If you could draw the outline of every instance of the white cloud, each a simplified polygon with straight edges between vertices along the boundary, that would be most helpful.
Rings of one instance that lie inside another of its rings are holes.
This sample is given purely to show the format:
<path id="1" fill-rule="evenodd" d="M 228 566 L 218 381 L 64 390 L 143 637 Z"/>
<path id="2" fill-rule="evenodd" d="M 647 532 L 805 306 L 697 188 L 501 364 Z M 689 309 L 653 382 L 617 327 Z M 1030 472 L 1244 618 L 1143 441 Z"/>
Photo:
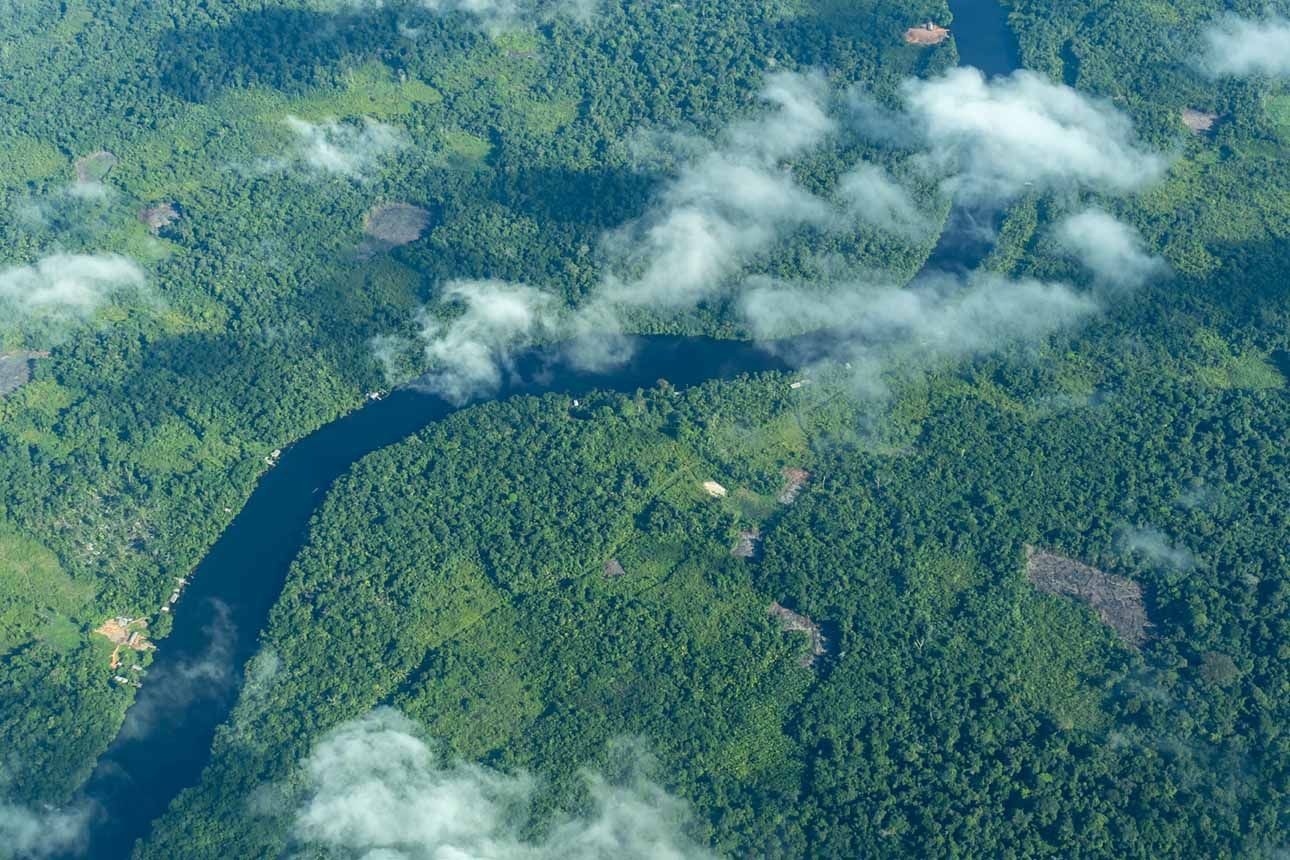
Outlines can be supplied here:
<path id="1" fill-rule="evenodd" d="M 1135 228 L 1118 220 L 1100 209 L 1091 208 L 1066 218 L 1056 225 L 1055 234 L 1059 243 L 1065 251 L 1085 265 L 1099 282 L 1113 286 L 1129 288 L 1139 286 L 1168 272 L 1168 266 L 1162 258 L 1149 253 L 1141 236 Z"/>
<path id="2" fill-rule="evenodd" d="M 696 860 L 712 856 L 681 833 L 686 819 L 685 805 L 638 777 L 621 786 L 590 775 L 587 780 L 593 807 L 586 816 L 557 821 L 543 838 L 527 839 L 521 835 L 528 820 L 536 780 L 525 774 L 510 775 L 462 762 L 447 762 L 414 723 L 393 709 L 381 708 L 362 718 L 337 727 L 320 741 L 303 766 L 309 797 L 296 816 L 293 835 L 301 842 L 375 860 L 598 860 Z"/>
<path id="3" fill-rule="evenodd" d="M 975 68 L 956 68 L 932 80 L 909 80 L 902 88 L 911 120 L 918 125 L 929 148 L 928 163 L 948 173 L 947 188 L 963 201 L 993 203 L 1013 197 L 1032 186 L 1042 189 L 1088 188 L 1113 193 L 1132 192 L 1159 177 L 1167 164 L 1161 156 L 1138 147 L 1130 119 L 1106 102 L 1092 98 L 1026 70 L 988 80 Z"/>
<path id="4" fill-rule="evenodd" d="M 145 737 L 199 699 L 220 696 L 233 684 L 233 650 L 236 640 L 236 626 L 232 621 L 230 608 L 220 600 L 210 598 L 211 620 L 203 629 L 206 639 L 205 649 L 198 657 L 174 663 L 157 663 L 149 672 L 149 678 L 132 707 L 128 709 L 119 733 L 120 738 L 136 739 Z"/>
<path id="5" fill-rule="evenodd" d="M 424 313 L 421 317 L 421 335 L 431 370 L 421 384 L 453 402 L 463 403 L 474 397 L 494 391 L 501 385 L 503 371 L 509 364 L 513 350 L 532 342 L 539 335 L 553 331 L 558 322 L 554 312 L 557 305 L 553 297 L 529 286 L 493 280 L 472 281 L 462 280 L 446 284 L 442 300 L 463 305 L 463 313 L 449 322 Z"/>
<path id="6" fill-rule="evenodd" d="M 401 129 L 365 117 L 360 124 L 344 123 L 332 119 L 316 123 L 288 115 L 283 121 L 296 137 L 295 159 L 317 171 L 353 178 L 360 178 L 369 173 L 380 159 L 407 145 L 407 136 Z M 287 165 L 282 162 L 272 162 L 271 167 L 281 169 Z"/>
<path id="7" fill-rule="evenodd" d="M 449 15 L 460 14 L 473 21 L 481 28 L 493 33 L 534 25 L 562 16 L 582 22 L 590 20 L 595 14 L 598 0 L 418 0 L 417 5 L 435 15 Z M 387 5 L 387 0 L 342 0 L 341 5 L 354 9 L 378 9 Z M 408 38 L 418 38 L 421 29 L 401 24 L 400 28 Z"/>
<path id="8" fill-rule="evenodd" d="M 1152 527 L 1138 528 L 1124 528 L 1119 536 L 1119 543 L 1122 551 L 1141 553 L 1153 564 L 1183 572 L 1190 570 L 1195 564 L 1195 558 L 1191 552 L 1184 547 L 1172 544 L 1164 532 Z"/>
<path id="9" fill-rule="evenodd" d="M 766 340 L 821 328 L 829 332 L 809 358 L 850 363 L 858 393 L 881 398 L 886 392 L 886 377 L 945 361 L 960 360 L 991 352 L 1008 345 L 1035 342 L 1098 311 L 1097 301 L 1066 286 L 1029 279 L 1010 280 L 994 274 L 976 273 L 965 276 L 942 275 L 928 278 L 908 288 L 863 284 L 827 293 L 770 285 L 748 291 L 741 303 L 743 314 L 757 336 Z"/>
<path id="10" fill-rule="evenodd" d="M 795 179 L 790 162 L 818 149 L 837 131 L 836 98 L 819 74 L 780 73 L 769 76 L 761 95 L 765 111 L 732 124 L 711 143 L 683 134 L 652 135 L 636 141 L 638 154 L 652 167 L 670 172 L 645 215 L 608 234 L 601 243 L 608 270 L 598 289 L 577 312 L 560 316 L 548 296 L 529 287 L 487 282 L 450 286 L 446 298 L 466 303 L 468 311 L 450 324 L 432 320 L 424 331 L 436 389 L 458 401 L 498 386 L 510 352 L 539 334 L 576 339 L 566 355 L 581 366 L 604 367 L 624 358 L 628 348 L 620 321 L 635 311 L 675 315 L 737 290 L 756 334 L 768 338 L 816 327 L 843 330 L 849 353 L 866 363 L 897 350 L 914 362 L 972 354 L 1055 328 L 1094 310 L 1093 300 L 1059 285 L 976 276 L 951 286 L 928 280 L 911 290 L 866 287 L 844 292 L 768 288 L 745 275 L 750 264 L 805 227 L 831 233 L 856 229 L 862 222 L 907 238 L 930 237 L 933 227 L 908 190 L 883 167 L 861 162 L 845 173 L 827 198 L 806 188 Z M 911 81 L 904 87 L 905 113 L 888 112 L 852 93 L 851 118 L 868 118 L 886 143 L 924 146 L 921 162 L 948 176 L 946 188 L 968 202 L 997 205 L 1032 184 L 1047 189 L 1129 192 L 1159 176 L 1165 160 L 1137 146 L 1129 119 L 1110 106 L 1025 71 L 987 82 L 976 70 L 957 70 L 933 81 Z M 1145 251 L 1140 236 L 1102 213 L 1085 213 L 1065 223 L 1058 238 L 1106 283 L 1142 281 L 1163 265 Z M 882 351 L 859 347 L 881 330 Z"/>
<path id="11" fill-rule="evenodd" d="M 651 213 L 611 235 L 605 244 L 619 272 L 608 279 L 601 299 L 614 306 L 646 306 L 665 309 L 689 308 L 720 287 L 730 275 L 786 234 L 806 224 L 826 224 L 835 214 L 828 202 L 801 188 L 783 162 L 817 147 L 836 127 L 827 109 L 828 88 L 821 76 L 782 73 L 770 76 L 761 97 L 772 109 L 765 115 L 734 124 L 716 145 L 684 166 L 663 189 Z"/>
<path id="12" fill-rule="evenodd" d="M 870 164 L 859 164 L 840 179 L 837 192 L 844 200 L 849 210 L 866 222 L 896 234 L 914 237 L 930 235 L 934 228 L 931 222 L 918 208 L 905 188 L 894 181 L 883 167 Z"/>
<path id="13" fill-rule="evenodd" d="M 60 254 L 46 256 L 33 264 L 0 269 L 0 304 L 21 316 L 60 320 L 87 319 L 116 292 L 128 288 L 141 288 L 145 282 L 145 274 L 137 264 L 125 257 L 113 254 Z"/>
<path id="14" fill-rule="evenodd" d="M 59 810 L 34 811 L 27 807 L 0 802 L 0 843 L 8 856 L 23 858 L 46 858 L 83 850 L 92 811 L 90 806 L 82 804 Z"/>
<path id="15" fill-rule="evenodd" d="M 1205 52 L 1201 62 L 1202 68 L 1215 77 L 1247 77 L 1261 75 L 1272 77 L 1290 77 L 1290 20 L 1279 16 L 1272 16 L 1260 21 L 1243 18 L 1230 13 L 1207 27 L 1203 34 Z"/>

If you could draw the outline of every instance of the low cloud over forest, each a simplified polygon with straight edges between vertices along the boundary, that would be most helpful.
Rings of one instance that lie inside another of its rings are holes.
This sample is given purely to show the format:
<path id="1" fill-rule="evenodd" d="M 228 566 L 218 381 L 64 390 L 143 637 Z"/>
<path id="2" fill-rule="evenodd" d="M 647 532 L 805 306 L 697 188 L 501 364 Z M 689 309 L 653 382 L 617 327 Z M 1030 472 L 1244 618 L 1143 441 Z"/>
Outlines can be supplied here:
<path id="1" fill-rule="evenodd" d="M 686 805 L 636 773 L 612 782 L 592 773 L 585 774 L 591 805 L 583 814 L 557 819 L 537 837 L 524 835 L 539 780 L 524 773 L 510 774 L 448 758 L 413 722 L 394 709 L 381 708 L 332 730 L 316 746 L 303 766 L 307 798 L 295 816 L 293 835 L 298 842 L 354 856 L 390 860 L 447 860 L 454 857 L 481 860 L 594 860 L 611 857 L 623 860 L 701 860 L 712 856 L 684 833 L 688 817 Z"/>
<path id="2" fill-rule="evenodd" d="M 1129 119 L 1108 103 L 1025 71 L 988 80 L 974 68 L 958 68 L 931 80 L 909 80 L 900 89 L 901 109 L 882 107 L 859 91 L 837 91 L 817 72 L 780 72 L 767 77 L 758 111 L 729 125 L 710 140 L 679 132 L 649 135 L 639 150 L 667 171 L 644 214 L 602 236 L 602 281 L 578 309 L 569 309 L 538 285 L 457 281 L 443 289 L 441 310 L 427 309 L 419 331 L 430 372 L 424 384 L 458 403 L 497 389 L 513 351 L 536 341 L 578 339 L 569 354 L 599 366 L 624 357 L 623 317 L 644 311 L 665 317 L 684 315 L 712 301 L 730 302 L 751 332 L 766 339 L 821 326 L 834 331 L 832 358 L 857 362 L 857 391 L 881 391 L 877 376 L 896 354 L 905 366 L 973 355 L 1040 337 L 1088 316 L 1105 303 L 1106 296 L 1081 293 L 1068 285 L 979 274 L 925 277 L 908 288 L 881 272 L 842 273 L 830 285 L 780 282 L 748 270 L 802 230 L 842 236 L 865 224 L 891 235 L 930 241 L 936 228 L 912 186 L 885 165 L 861 160 L 845 170 L 828 194 L 805 187 L 791 167 L 841 138 L 866 139 L 940 185 L 941 193 L 959 205 L 996 210 L 1034 189 L 1070 198 L 1089 193 L 1121 196 L 1139 190 L 1163 175 L 1168 159 L 1140 144 Z M 1139 285 L 1168 271 L 1132 227 L 1095 208 L 1069 216 L 1056 230 L 1057 244 L 1091 273 L 1096 289 Z"/>

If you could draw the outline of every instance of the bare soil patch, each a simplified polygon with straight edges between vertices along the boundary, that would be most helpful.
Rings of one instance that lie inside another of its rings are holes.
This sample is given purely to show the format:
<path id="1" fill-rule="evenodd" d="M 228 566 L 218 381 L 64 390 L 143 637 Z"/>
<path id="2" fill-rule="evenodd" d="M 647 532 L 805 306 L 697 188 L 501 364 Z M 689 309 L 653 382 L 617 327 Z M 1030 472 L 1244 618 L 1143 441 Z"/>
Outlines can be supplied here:
<path id="1" fill-rule="evenodd" d="M 806 470 L 794 467 L 785 467 L 781 473 L 785 480 L 777 499 L 782 504 L 788 505 L 794 502 L 810 478 L 810 473 Z"/>
<path id="2" fill-rule="evenodd" d="M 429 224 L 430 216 L 429 212 L 419 207 L 404 203 L 381 204 L 368 212 L 364 220 L 364 233 L 368 236 L 387 247 L 396 247 L 408 244 L 417 240 L 421 237 Z"/>
<path id="3" fill-rule="evenodd" d="M 904 39 L 907 44 L 919 46 L 931 46 L 938 45 L 947 40 L 950 34 L 949 29 L 937 25 L 930 21 L 907 29 L 904 34 Z"/>
<path id="4" fill-rule="evenodd" d="M 1201 135 L 1211 131 L 1219 118 L 1218 114 L 1198 110 L 1190 108 L 1184 108 L 1181 114 L 1182 121 L 1194 134 Z"/>
<path id="5" fill-rule="evenodd" d="M 139 220 L 150 228 L 151 232 L 156 233 L 169 226 L 181 216 L 179 212 L 170 202 L 163 202 L 143 208 L 138 214 Z"/>
<path id="6" fill-rule="evenodd" d="M 758 528 L 754 527 L 750 529 L 740 531 L 736 542 L 730 554 L 736 558 L 749 559 L 755 557 L 761 536 Z"/>
<path id="7" fill-rule="evenodd" d="M 1102 622 L 1113 629 L 1125 643 L 1135 648 L 1140 647 L 1147 637 L 1147 629 L 1151 624 L 1146 613 L 1141 587 L 1136 582 L 1109 574 L 1085 564 L 1038 548 L 1027 546 L 1027 577 L 1041 592 L 1073 598 L 1088 604 L 1095 611 Z"/>

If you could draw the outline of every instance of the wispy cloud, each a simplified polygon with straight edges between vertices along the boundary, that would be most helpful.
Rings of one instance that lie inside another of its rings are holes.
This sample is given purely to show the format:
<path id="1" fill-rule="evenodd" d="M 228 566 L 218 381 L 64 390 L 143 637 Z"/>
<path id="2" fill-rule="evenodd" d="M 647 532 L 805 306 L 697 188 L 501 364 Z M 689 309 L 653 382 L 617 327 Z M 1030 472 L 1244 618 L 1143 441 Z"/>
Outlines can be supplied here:
<path id="1" fill-rule="evenodd" d="M 221 601 L 212 599 L 212 618 L 203 630 L 207 638 L 205 650 L 197 658 L 173 664 L 162 664 L 149 671 L 146 683 L 132 707 L 127 712 L 118 736 L 128 739 L 136 739 L 148 736 L 168 719 L 201 698 L 222 696 L 233 684 L 233 650 L 236 634 L 229 607 Z"/>
<path id="2" fill-rule="evenodd" d="M 60 321 L 86 320 L 115 293 L 123 289 L 143 287 L 146 279 L 143 270 L 128 258 L 113 254 L 75 254 L 60 253 L 47 256 L 32 264 L 0 269 L 0 306 L 19 316 Z"/>
<path id="3" fill-rule="evenodd" d="M 293 834 L 302 843 L 361 856 L 389 860 L 445 860 L 449 858 L 477 858 L 481 860 L 601 860 L 610 856 L 632 860 L 700 860 L 712 855 L 683 834 L 687 818 L 685 805 L 640 776 L 612 782 L 594 775 L 586 776 L 593 807 L 586 815 L 557 821 L 542 838 L 524 838 L 537 781 L 524 773 L 511 775 L 467 763 L 450 761 L 423 735 L 420 727 L 393 709 L 383 708 L 336 728 L 320 741 L 303 766 L 309 796 L 296 815 Z"/>
<path id="4" fill-rule="evenodd" d="M 509 364 L 512 350 L 555 328 L 557 303 L 553 296 L 531 287 L 499 281 L 463 281 L 447 283 L 442 294 L 444 302 L 461 307 L 461 313 L 449 322 L 424 312 L 421 317 L 421 336 L 432 371 L 418 383 L 454 402 L 464 402 L 481 393 L 494 390 L 501 384 L 503 371 Z"/>
<path id="5" fill-rule="evenodd" d="M 620 306 L 646 306 L 668 309 L 691 307 L 723 284 L 724 280 L 787 233 L 804 225 L 826 223 L 834 213 L 826 201 L 800 187 L 783 163 L 818 146 L 837 127 L 827 108 L 828 88 L 820 75 L 773 74 L 761 94 L 769 109 L 764 115 L 734 124 L 717 143 L 684 165 L 660 192 L 649 214 L 608 236 L 606 246 L 615 269 L 606 282 L 599 301 Z M 690 149 L 703 149 L 692 141 Z"/>
<path id="6" fill-rule="evenodd" d="M 928 278 L 910 290 L 881 285 L 881 276 L 833 275 L 831 280 L 860 285 L 841 288 L 772 285 L 748 273 L 760 260 L 804 229 L 835 235 L 869 226 L 912 240 L 930 239 L 934 226 L 901 178 L 879 164 L 855 163 L 830 190 L 808 189 L 794 174 L 792 163 L 817 151 L 850 122 L 886 146 L 908 150 L 906 164 L 920 165 L 962 201 L 998 206 L 1032 186 L 1046 190 L 1128 193 L 1160 175 L 1166 160 L 1138 146 L 1130 120 L 1111 106 L 1027 72 L 986 81 L 976 70 L 957 70 L 933 80 L 906 83 L 903 111 L 884 110 L 857 93 L 837 94 L 817 73 L 777 73 L 767 78 L 760 112 L 732 124 L 711 142 L 677 132 L 639 138 L 636 152 L 654 169 L 669 173 L 643 216 L 605 235 L 601 248 L 606 274 L 589 299 L 576 311 L 563 312 L 548 295 L 527 286 L 484 282 L 448 285 L 443 298 L 466 309 L 452 323 L 427 315 L 423 333 L 435 388 L 458 401 L 497 387 L 511 352 L 539 335 L 577 340 L 567 354 L 576 361 L 603 366 L 625 357 L 621 320 L 636 312 L 672 317 L 733 296 L 756 335 L 767 338 L 811 328 L 835 328 L 853 361 L 870 367 L 894 352 L 935 361 L 1033 337 L 1090 314 L 1097 302 L 1063 285 L 975 276 L 951 284 Z M 1057 232 L 1061 248 L 1081 258 L 1103 285 L 1141 282 L 1161 269 L 1136 232 L 1097 210 L 1071 217 Z"/>
<path id="7" fill-rule="evenodd" d="M 1290 77 L 1290 19 L 1273 15 L 1260 20 L 1246 19 L 1230 13 L 1207 26 L 1203 34 L 1205 51 L 1201 61 L 1202 68 L 1213 77 L 1249 77 L 1253 76 Z"/>
<path id="8" fill-rule="evenodd" d="M 270 169 L 284 169 L 294 161 L 316 171 L 356 179 L 363 178 L 374 170 L 380 159 L 408 145 L 408 138 L 402 130 L 369 118 L 356 123 L 327 120 L 315 123 L 288 115 L 283 121 L 295 136 L 295 151 L 291 160 L 274 160 L 269 163 Z"/>
<path id="9" fill-rule="evenodd" d="M 83 851 L 93 810 L 89 804 L 81 803 L 63 809 L 36 811 L 24 806 L 0 802 L 0 841 L 8 856 L 33 860 Z"/>
<path id="10" fill-rule="evenodd" d="M 400 4 L 403 9 L 420 8 L 435 15 L 459 15 L 480 28 L 493 33 L 535 26 L 557 17 L 566 17 L 582 22 L 589 21 L 596 13 L 599 0 L 416 0 L 411 4 Z M 369 9 L 382 8 L 390 4 L 385 0 L 344 0 L 343 5 L 350 8 Z M 402 25 L 405 34 L 414 37 L 419 34 L 418 28 Z"/>
<path id="11" fill-rule="evenodd" d="M 960 360 L 1014 345 L 1037 341 L 1096 312 L 1100 305 L 1091 297 L 1060 284 L 1027 279 L 1012 280 L 985 272 L 960 276 L 947 274 L 927 278 L 910 287 L 859 285 L 826 293 L 781 286 L 767 286 L 751 290 L 743 297 L 741 310 L 759 338 L 771 340 L 795 333 L 823 329 L 830 331 L 802 360 L 824 359 L 849 365 L 857 393 L 867 397 L 884 397 L 890 377 L 926 368 L 938 362 Z"/>
<path id="12" fill-rule="evenodd" d="M 861 164 L 846 173 L 839 182 L 837 192 L 858 219 L 890 232 L 911 237 L 928 236 L 934 229 L 932 222 L 915 204 L 908 190 L 894 180 L 883 167 L 871 164 Z"/>
<path id="13" fill-rule="evenodd" d="M 1164 532 L 1154 527 L 1126 527 L 1120 533 L 1118 541 L 1122 552 L 1142 554 L 1147 560 L 1156 565 L 1183 572 L 1190 570 L 1195 564 L 1195 557 L 1187 548 L 1172 543 Z"/>
<path id="14" fill-rule="evenodd" d="M 1167 274 L 1169 267 L 1162 258 L 1147 251 L 1140 233 L 1133 227 L 1096 208 L 1090 208 L 1068 217 L 1057 224 L 1054 234 L 1063 250 L 1086 266 L 1099 283 L 1124 288 L 1138 287 L 1153 279 Z"/>
<path id="15" fill-rule="evenodd" d="M 1130 119 L 1105 101 L 1095 99 L 1026 70 L 988 80 L 979 70 L 959 67 L 931 80 L 912 79 L 901 87 L 910 117 L 929 148 L 926 162 L 947 173 L 946 187 L 961 200 L 995 202 L 1011 198 L 1032 187 L 1044 190 L 1085 188 L 1112 193 L 1135 191 L 1159 177 L 1167 165 L 1164 158 L 1139 146 Z"/>

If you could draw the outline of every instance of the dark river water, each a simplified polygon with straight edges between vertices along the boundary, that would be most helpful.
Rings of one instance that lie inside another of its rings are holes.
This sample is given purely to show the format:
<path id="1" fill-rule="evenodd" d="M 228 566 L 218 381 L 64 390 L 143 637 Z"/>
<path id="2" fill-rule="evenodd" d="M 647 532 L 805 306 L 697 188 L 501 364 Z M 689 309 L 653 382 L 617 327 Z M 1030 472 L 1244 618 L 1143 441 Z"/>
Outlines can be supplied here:
<path id="1" fill-rule="evenodd" d="M 101 809 L 90 835 L 89 857 L 110 860 L 126 857 L 180 791 L 199 782 L 218 725 L 227 718 L 236 700 L 237 684 L 306 533 L 309 520 L 330 484 L 363 455 L 387 446 L 452 413 L 456 407 L 432 395 L 402 389 L 324 427 L 286 449 L 279 464 L 263 476 L 248 501 L 197 568 L 181 600 L 174 607 L 174 631 L 161 642 L 154 661 L 120 734 L 98 763 L 84 791 Z M 558 391 L 575 394 L 597 388 L 631 392 L 664 378 L 678 387 L 786 367 L 785 361 L 750 343 L 699 338 L 639 337 L 632 362 L 610 373 L 599 375 L 573 369 L 536 350 L 520 359 L 517 377 L 497 397 Z M 951 0 L 954 35 L 961 60 L 990 74 L 1003 74 L 1017 67 L 1016 43 L 995 0 Z M 971 269 L 980 262 L 990 247 L 978 229 L 989 216 L 955 209 L 927 268 Z"/>

